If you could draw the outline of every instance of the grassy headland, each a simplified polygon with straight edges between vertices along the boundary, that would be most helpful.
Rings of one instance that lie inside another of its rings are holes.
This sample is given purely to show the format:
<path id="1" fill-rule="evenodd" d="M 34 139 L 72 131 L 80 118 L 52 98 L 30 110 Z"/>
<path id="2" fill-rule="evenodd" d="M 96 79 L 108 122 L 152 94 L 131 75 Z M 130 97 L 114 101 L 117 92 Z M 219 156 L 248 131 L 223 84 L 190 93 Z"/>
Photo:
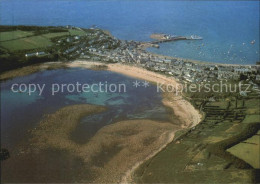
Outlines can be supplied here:
<path id="1" fill-rule="evenodd" d="M 81 54 L 76 52 L 78 49 L 85 48 L 90 45 L 95 46 L 107 44 L 111 48 L 116 46 L 116 44 L 108 33 L 99 29 L 84 29 L 71 26 L 61 27 L 54 27 L 50 26 L 46 27 L 34 26 L 0 26 L 0 72 L 25 66 L 50 61 L 61 61 L 72 60 Z M 89 57 L 91 54 L 86 52 L 85 54 Z"/>

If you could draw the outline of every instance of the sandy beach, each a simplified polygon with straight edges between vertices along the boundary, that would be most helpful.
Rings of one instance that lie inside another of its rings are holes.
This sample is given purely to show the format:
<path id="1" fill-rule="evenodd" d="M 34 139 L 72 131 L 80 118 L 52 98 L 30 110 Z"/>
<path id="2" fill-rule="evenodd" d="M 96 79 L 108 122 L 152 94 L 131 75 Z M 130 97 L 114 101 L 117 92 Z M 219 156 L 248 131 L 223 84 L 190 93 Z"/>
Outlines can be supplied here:
<path id="1" fill-rule="evenodd" d="M 201 119 L 201 115 L 189 102 L 185 100 L 180 96 L 175 96 L 175 93 L 171 92 L 163 92 L 163 99 L 162 101 L 164 105 L 172 109 L 174 114 L 178 117 L 179 121 L 181 121 L 181 128 L 185 128 L 192 127 L 198 124 Z M 108 70 L 126 75 L 148 81 L 156 83 L 166 84 L 170 84 L 174 86 L 179 85 L 173 78 L 169 78 L 160 74 L 155 73 L 138 67 L 116 64 L 112 64 L 108 66 Z M 162 146 L 155 150 L 141 161 L 136 163 L 131 169 L 126 172 L 121 181 L 121 182 L 126 183 L 132 182 L 132 173 L 144 162 L 154 156 L 164 148 L 173 140 L 174 136 L 174 132 L 175 131 L 171 132 L 166 140 Z"/>
<path id="2" fill-rule="evenodd" d="M 169 138 L 165 139 L 164 143 L 155 149 L 149 154 L 145 156 L 140 160 L 135 163 L 123 176 L 121 182 L 126 183 L 132 182 L 132 174 L 136 168 L 144 162 L 149 159 L 155 155 L 170 143 L 174 138 L 174 132 L 179 129 L 192 127 L 196 125 L 200 122 L 202 117 L 198 110 L 197 110 L 187 101 L 181 96 L 175 96 L 175 92 L 163 92 L 163 99 L 162 101 L 164 105 L 172 109 L 174 114 L 178 119 L 181 123 L 181 127 L 171 131 L 167 136 Z M 119 64 L 108 64 L 107 70 L 125 75 L 136 78 L 148 81 L 154 83 L 169 84 L 175 86 L 179 84 L 174 78 L 155 73 L 139 67 Z M 92 62 L 77 61 L 69 64 L 70 67 L 81 67 L 90 68 L 94 65 L 101 65 L 100 63 Z"/>
<path id="3" fill-rule="evenodd" d="M 183 128 L 194 126 L 199 123 L 201 119 L 201 115 L 188 101 L 184 100 L 182 96 L 178 95 L 176 97 L 174 92 L 163 92 L 163 104 L 168 107 L 172 108 L 175 114 L 183 124 Z M 177 86 L 180 84 L 172 77 L 168 77 L 139 67 L 120 64 L 107 64 L 108 67 L 107 70 L 114 72 L 120 73 L 131 77 L 140 79 L 155 83 L 156 84 L 158 83 L 167 85 L 167 84 L 175 86 Z M 81 67 L 90 68 L 94 66 L 92 65 L 102 65 L 102 63 L 93 62 L 75 61 L 77 62 L 69 63 L 68 66 L 71 67 Z"/>
<path id="4" fill-rule="evenodd" d="M 66 107 L 51 115 L 47 115 L 45 120 L 42 121 L 37 129 L 33 133 L 32 145 L 37 149 L 59 149 L 68 151 L 73 155 L 82 159 L 96 175 L 92 178 L 91 182 L 113 182 L 128 183 L 132 182 L 132 174 L 142 163 L 154 156 L 173 141 L 175 132 L 182 129 L 192 127 L 198 124 L 201 119 L 200 113 L 187 101 L 181 95 L 175 96 L 175 92 L 162 92 L 162 103 L 173 111 L 173 116 L 178 119 L 181 125 L 177 125 L 170 122 L 160 122 L 147 119 L 137 120 L 125 120 L 108 125 L 100 129 L 91 139 L 87 144 L 79 145 L 70 140 L 68 135 L 75 127 L 84 113 L 87 114 L 94 108 L 91 106 L 78 106 Z M 169 77 L 134 66 L 119 64 L 110 64 L 87 61 L 76 61 L 68 63 L 46 63 L 39 65 L 25 67 L 17 70 L 4 73 L 0 78 L 4 80 L 19 76 L 23 76 L 43 70 L 49 69 L 68 68 L 79 67 L 89 69 L 100 69 L 118 73 L 142 80 L 148 81 L 154 84 L 160 83 L 165 85 L 169 84 L 175 86 L 179 84 L 174 78 Z M 71 113 L 74 108 L 78 109 L 76 114 L 71 114 L 72 120 L 70 121 L 59 116 L 65 113 Z M 102 166 L 92 165 L 101 159 L 102 163 Z M 65 127 L 61 124 L 67 122 Z M 107 153 L 109 157 L 105 155 L 102 153 Z M 102 160 L 105 156 L 105 161 Z"/>

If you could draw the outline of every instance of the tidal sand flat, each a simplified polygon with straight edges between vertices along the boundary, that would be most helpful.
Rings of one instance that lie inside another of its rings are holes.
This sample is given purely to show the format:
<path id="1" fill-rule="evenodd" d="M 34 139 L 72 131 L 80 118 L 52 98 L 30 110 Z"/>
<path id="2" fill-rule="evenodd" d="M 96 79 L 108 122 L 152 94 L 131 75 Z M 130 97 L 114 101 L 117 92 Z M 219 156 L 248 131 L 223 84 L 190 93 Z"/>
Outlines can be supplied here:
<path id="1" fill-rule="evenodd" d="M 64 164 L 68 164 L 71 166 L 70 162 L 74 162 L 78 160 L 75 164 L 79 164 L 81 168 L 73 166 L 73 174 L 78 173 L 69 181 L 86 182 L 119 182 L 127 171 L 136 163 L 140 162 L 145 158 L 158 149 L 172 138 L 172 133 L 180 127 L 167 122 L 161 122 L 144 119 L 120 121 L 102 128 L 85 144 L 78 144 L 70 139 L 70 134 L 80 121 L 83 116 L 89 115 L 94 113 L 98 113 L 106 109 L 101 106 L 81 104 L 83 105 L 73 105 L 64 107 L 52 114 L 46 116 L 35 129 L 31 131 L 31 138 L 23 152 L 24 157 L 13 162 L 6 163 L 10 170 L 5 172 L 12 173 L 11 167 L 24 162 L 28 164 L 28 160 L 32 157 L 31 165 L 33 161 L 37 162 L 37 168 L 41 168 L 40 171 L 47 173 L 46 164 L 50 167 L 55 163 L 60 165 L 60 159 L 64 159 Z M 48 182 L 54 182 L 63 181 L 62 175 L 58 174 L 55 178 L 48 171 L 48 175 L 54 178 L 41 178 L 41 181 Z M 61 154 L 61 157 L 56 157 L 57 161 L 53 163 L 49 164 L 43 162 L 51 162 L 46 159 L 50 156 L 57 156 Z M 33 177 L 39 177 L 42 173 L 35 172 Z M 70 172 L 70 168 L 63 168 L 64 171 Z M 65 158 L 62 156 L 63 154 L 70 155 Z"/>
<path id="2" fill-rule="evenodd" d="M 184 99 L 180 93 L 177 96 L 175 92 L 169 92 L 168 93 L 166 89 L 165 92 L 162 92 L 163 99 L 162 100 L 163 105 L 171 109 L 174 114 L 175 121 L 179 121 L 181 126 L 177 129 L 183 128 L 182 129 L 190 127 L 194 127 L 196 125 L 201 121 L 202 117 L 198 110 L 195 109 L 188 101 Z M 149 81 L 156 84 L 163 84 L 161 87 L 165 89 L 166 85 L 178 86 L 180 84 L 173 78 L 167 77 L 163 75 L 149 71 L 145 69 L 134 66 L 125 65 L 119 64 L 107 64 L 107 70 L 119 73 L 136 78 Z M 132 176 L 135 170 L 140 165 L 145 161 L 155 155 L 153 153 L 136 163 L 124 176 L 122 182 L 133 182 L 133 178 Z M 85 67 L 89 68 L 92 65 L 100 65 L 100 63 L 92 62 L 77 61 L 69 64 L 70 67 Z M 156 153 L 162 149 L 169 143 L 173 140 L 174 136 L 167 140 L 159 149 L 155 150 Z"/>
<path id="3" fill-rule="evenodd" d="M 55 113 L 47 116 L 36 128 L 30 131 L 30 139 L 19 146 L 18 150 L 11 152 L 11 159 L 6 160 L 2 165 L 3 170 L 2 173 L 2 180 L 10 182 L 50 182 L 75 181 L 71 179 L 79 177 L 82 172 L 88 172 L 88 167 L 82 164 L 81 158 L 75 156 L 71 150 L 73 144 L 69 141 L 70 131 L 76 127 L 82 117 L 88 115 L 95 113 L 98 113 L 105 110 L 104 107 L 92 105 L 73 105 L 71 106 L 65 107 L 59 110 Z"/>
<path id="4" fill-rule="evenodd" d="M 82 159 L 84 163 L 89 166 L 89 168 L 93 174 L 91 178 L 81 180 L 81 182 L 119 182 L 126 171 L 136 163 L 141 161 L 148 156 L 155 150 L 160 148 L 162 144 L 169 140 L 170 133 L 177 127 L 169 123 L 163 122 L 159 122 L 148 120 L 128 120 L 115 123 L 102 128 L 85 144 L 77 144 L 72 142 L 67 136 L 71 130 L 63 128 L 63 124 L 67 121 L 54 121 L 48 118 L 42 125 L 47 128 L 39 131 L 35 131 L 35 135 L 36 141 L 35 140 L 36 147 L 45 148 L 52 147 L 50 148 L 64 149 L 68 151 L 72 154 Z M 54 123 L 53 131 L 64 132 L 65 134 L 59 133 L 57 134 L 62 137 L 56 137 L 51 131 L 53 130 L 47 125 Z M 48 131 L 50 134 L 45 135 Z"/>
<path id="5" fill-rule="evenodd" d="M 164 87 L 167 85 L 171 85 L 175 87 L 179 85 L 179 84 L 174 78 L 163 75 L 149 71 L 145 69 L 139 67 L 120 64 L 106 64 L 97 62 L 89 61 L 77 61 L 69 63 L 45 63 L 40 65 L 24 67 L 20 69 L 12 71 L 7 72 L 0 76 L 1 80 L 12 78 L 17 75 L 21 77 L 23 72 L 25 76 L 26 75 L 31 74 L 23 71 L 31 71 L 31 73 L 42 70 L 47 69 L 56 69 L 60 67 L 71 68 L 76 68 L 97 69 L 103 70 L 103 69 L 118 73 L 135 78 L 146 80 L 153 83 L 158 84 L 163 84 L 162 87 Z M 201 115 L 189 102 L 182 98 L 181 94 L 175 95 L 175 92 L 169 92 L 165 91 L 167 92 L 163 92 L 163 99 L 162 101 L 164 105 L 171 108 L 182 123 L 183 125 L 188 126 L 193 126 L 199 123 L 201 119 Z M 96 66 L 103 66 L 100 68 Z"/>
<path id="6" fill-rule="evenodd" d="M 49 62 L 47 63 L 40 64 L 36 64 L 28 66 L 27 66 L 17 69 L 8 71 L 1 73 L 0 78 L 0 80 L 4 81 L 5 80 L 12 79 L 12 78 L 25 76 L 42 71 L 47 70 L 53 70 L 57 69 L 66 68 L 66 64 L 65 64 L 61 62 Z"/>
<path id="7" fill-rule="evenodd" d="M 90 70 L 86 68 L 97 69 L 104 65 L 87 62 L 83 62 L 84 67 L 79 66 L 79 62 L 62 65 L 60 69 L 54 62 L 31 67 L 25 67 L 16 71 L 5 72 L 1 85 L 2 91 L 1 101 L 4 108 L 1 113 L 2 131 L 3 138 L 0 143 L 9 150 L 11 157 L 2 163 L 2 182 L 9 182 L 117 182 L 122 180 L 138 165 L 155 154 L 172 140 L 175 131 L 181 128 L 180 122 L 170 109 L 164 106 L 162 102 L 162 94 L 157 92 L 155 86 L 151 85 L 147 88 L 137 89 L 131 85 L 136 79 L 109 71 L 98 71 Z M 26 84 L 36 83 L 49 85 L 53 83 L 61 83 L 65 81 L 70 84 L 76 81 L 92 83 L 101 79 L 110 82 L 125 82 L 129 87 L 128 93 L 107 93 L 58 93 L 53 97 L 47 89 L 39 97 L 37 93 L 30 95 L 24 92 L 12 93 L 10 89 L 12 84 L 22 82 Z M 29 73 L 23 73 L 23 69 Z"/>

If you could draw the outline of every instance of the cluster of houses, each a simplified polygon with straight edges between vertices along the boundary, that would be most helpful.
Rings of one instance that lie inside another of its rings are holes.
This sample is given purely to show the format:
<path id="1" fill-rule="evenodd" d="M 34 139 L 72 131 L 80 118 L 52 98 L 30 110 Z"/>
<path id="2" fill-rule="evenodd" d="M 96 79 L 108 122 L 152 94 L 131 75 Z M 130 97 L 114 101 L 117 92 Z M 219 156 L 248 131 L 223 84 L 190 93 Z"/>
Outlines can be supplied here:
<path id="1" fill-rule="evenodd" d="M 250 79 L 259 83 L 260 81 L 260 65 L 233 65 L 209 64 L 189 62 L 183 59 L 178 59 L 161 56 L 149 53 L 144 50 L 138 48 L 140 42 L 128 41 L 121 41 L 119 46 L 115 49 L 109 50 L 101 48 L 90 48 L 88 51 L 94 56 L 94 60 L 110 62 L 114 62 L 129 63 L 144 67 L 150 70 L 159 72 L 167 74 L 179 79 L 184 80 L 188 82 L 208 82 L 220 80 L 234 80 L 236 81 L 241 79 L 241 75 L 243 75 Z"/>
<path id="2" fill-rule="evenodd" d="M 45 51 L 40 51 L 40 52 L 26 53 L 25 56 L 26 58 L 30 57 L 34 57 L 37 56 L 35 57 L 45 56 L 49 54 L 44 52 Z"/>
<path id="3" fill-rule="evenodd" d="M 91 28 L 92 32 L 87 32 L 86 35 L 78 36 L 72 36 L 67 38 L 65 43 L 64 40 L 65 39 L 57 41 L 63 46 L 61 47 L 66 49 L 63 49 L 61 54 L 62 56 L 66 56 L 68 58 L 83 58 L 87 59 L 94 58 L 98 58 L 98 55 L 101 55 L 106 51 L 112 50 L 118 47 L 120 41 L 117 39 L 110 36 L 102 31 L 98 29 L 96 30 L 92 29 Z M 90 54 L 93 53 L 95 54 Z"/>
<path id="4" fill-rule="evenodd" d="M 152 54 L 139 47 L 143 42 L 118 40 L 118 39 L 104 32 L 103 30 L 93 28 L 88 30 L 85 35 L 68 36 L 57 41 L 55 48 L 61 58 L 65 58 L 70 60 L 78 58 L 99 61 L 112 62 L 129 63 L 144 67 L 150 70 L 167 74 L 188 82 L 209 82 L 219 80 L 241 80 L 241 75 L 260 84 L 260 65 L 254 65 L 250 66 L 244 65 L 228 65 L 196 63 L 182 59 L 178 59 Z M 26 57 L 46 55 L 46 53 L 42 51 L 42 52 L 29 53 L 25 55 Z"/>
<path id="5" fill-rule="evenodd" d="M 255 65 L 253 66 L 245 66 L 241 65 L 241 66 L 230 65 L 204 64 L 195 63 L 186 61 L 182 59 L 168 59 L 161 57 L 154 58 L 150 59 L 150 61 L 145 64 L 145 67 L 151 70 L 162 72 L 180 79 L 184 80 L 188 82 L 208 82 L 220 80 L 232 80 L 237 81 L 241 79 L 241 75 L 245 76 L 245 77 L 254 81 L 260 82 L 260 66 Z"/>

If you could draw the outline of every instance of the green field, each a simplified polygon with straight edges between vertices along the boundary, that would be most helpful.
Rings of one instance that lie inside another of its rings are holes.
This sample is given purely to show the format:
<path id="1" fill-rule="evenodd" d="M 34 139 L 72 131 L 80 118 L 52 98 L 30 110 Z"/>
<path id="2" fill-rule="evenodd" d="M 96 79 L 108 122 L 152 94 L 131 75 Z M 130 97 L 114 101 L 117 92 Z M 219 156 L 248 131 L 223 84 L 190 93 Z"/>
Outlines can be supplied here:
<path id="1" fill-rule="evenodd" d="M 77 36 L 75 35 L 81 36 L 86 34 L 86 32 L 82 30 L 71 29 L 67 31 L 69 32 L 45 33 L 47 34 L 36 35 L 31 31 L 19 31 L 21 30 L 6 32 L 0 32 L 0 46 L 5 49 L 6 49 L 10 52 L 14 52 L 24 50 L 29 50 L 36 49 L 45 48 L 52 45 L 53 44 L 51 40 L 53 38 L 72 35 L 70 36 Z"/>
<path id="2" fill-rule="evenodd" d="M 24 66 L 35 63 L 39 63 L 43 62 L 52 61 L 74 59 L 79 55 L 76 52 L 69 55 L 64 52 L 66 50 L 71 47 L 76 46 L 82 46 L 86 44 L 86 40 L 95 39 L 99 38 L 97 32 L 101 33 L 102 32 L 92 29 L 83 29 L 75 27 L 70 27 L 70 28 L 59 26 L 22 26 L 24 25 L 16 26 L 8 26 L 0 25 L 0 72 Z M 45 52 L 45 55 L 38 56 L 34 56 L 26 57 L 26 53 Z M 80 36 L 80 38 L 76 38 L 75 36 Z"/>
<path id="3" fill-rule="evenodd" d="M 29 36 L 31 36 L 35 33 L 28 31 L 22 31 L 18 30 L 16 31 L 4 32 L 0 32 L 0 42 L 11 40 L 17 39 Z"/>
<path id="4" fill-rule="evenodd" d="M 72 36 L 77 36 L 75 35 L 79 36 L 83 36 L 86 35 L 86 32 L 82 30 L 77 30 L 79 29 L 75 30 L 77 29 L 70 29 L 69 31 Z"/>
<path id="5" fill-rule="evenodd" d="M 237 157 L 242 159 L 244 160 L 255 168 L 258 169 L 260 169 L 260 129 L 257 134 L 250 138 L 228 149 L 227 151 L 231 153 Z"/>
<path id="6" fill-rule="evenodd" d="M 42 48 L 52 45 L 52 42 L 48 39 L 42 36 L 31 36 L 33 37 L 24 38 L 11 41 L 1 43 L 1 46 L 6 49 L 7 49 L 11 52 L 13 51 L 24 50 L 28 50 Z"/>
<path id="7" fill-rule="evenodd" d="M 50 33 L 44 34 L 37 36 L 31 36 L 24 38 L 18 38 L 14 40 L 8 41 L 0 42 L 1 46 L 2 47 L 10 51 L 10 52 L 22 50 L 27 50 L 43 48 L 47 47 L 52 45 L 51 38 L 59 37 L 64 36 L 69 34 L 66 32 L 62 32 L 60 33 Z M 27 35 L 30 35 L 30 32 L 27 32 Z"/>
<path id="8" fill-rule="evenodd" d="M 135 181 L 139 183 L 251 183 L 255 182 L 255 172 L 253 168 L 259 168 L 259 133 L 255 135 L 249 133 L 255 131 L 256 127 L 252 128 L 247 127 L 260 121 L 259 109 L 260 103 L 259 98 L 253 93 L 249 93 L 247 97 L 243 97 L 237 94 L 198 93 L 194 94 L 186 94 L 197 108 L 202 110 L 205 115 L 205 119 L 193 129 L 177 132 L 176 139 L 154 157 L 144 163 L 135 171 L 134 176 Z M 204 101 L 213 95 L 216 101 Z M 248 134 L 250 138 L 248 140 Z"/>
<path id="9" fill-rule="evenodd" d="M 245 120 L 244 118 L 243 123 L 259 122 L 260 122 L 260 115 L 258 114 L 254 114 L 252 115 L 246 115 Z"/>
<path id="10" fill-rule="evenodd" d="M 52 33 L 42 34 L 41 36 L 45 38 L 51 39 L 52 38 L 64 36 L 68 36 L 70 34 L 66 32 L 61 32 L 59 33 Z"/>

